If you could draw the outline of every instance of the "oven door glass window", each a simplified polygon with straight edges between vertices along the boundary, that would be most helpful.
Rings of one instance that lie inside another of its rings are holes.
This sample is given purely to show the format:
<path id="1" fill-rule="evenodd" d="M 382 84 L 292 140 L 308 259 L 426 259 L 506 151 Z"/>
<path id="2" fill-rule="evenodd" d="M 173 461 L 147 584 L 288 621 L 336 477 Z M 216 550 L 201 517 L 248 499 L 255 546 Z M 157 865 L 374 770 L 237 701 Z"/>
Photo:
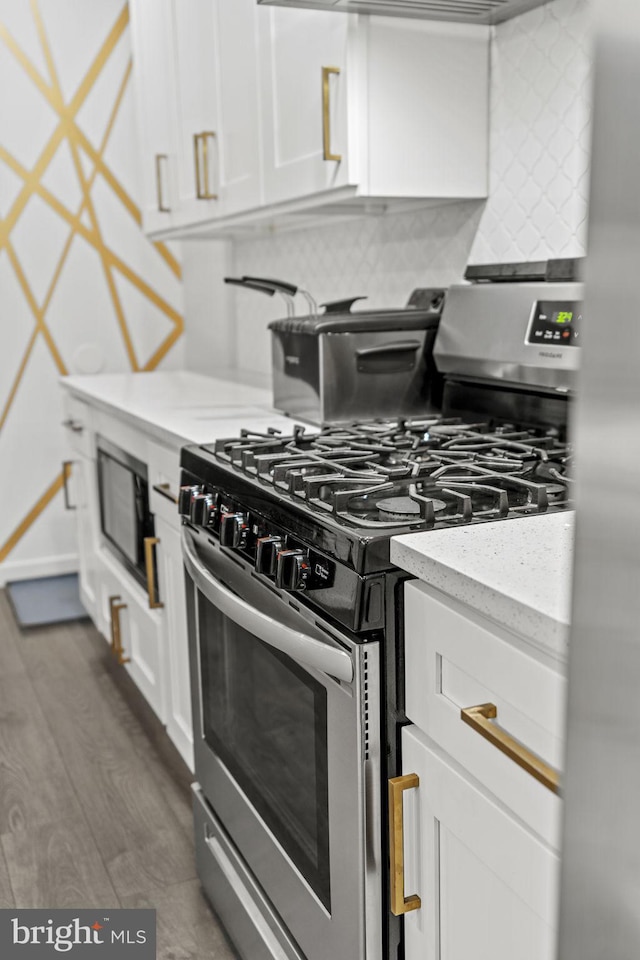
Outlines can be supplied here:
<path id="1" fill-rule="evenodd" d="M 327 725 L 327 695 L 324 686 L 290 658 L 268 646 L 224 615 L 203 596 L 198 593 L 202 712 L 204 739 L 219 757 L 325 907 L 330 912 Z"/>
<path id="2" fill-rule="evenodd" d="M 136 475 L 131 470 L 103 452 L 99 451 L 102 522 L 103 533 L 121 551 L 131 564 L 136 565 L 139 560 L 139 530 L 141 519 L 139 515 L 140 509 Z"/>

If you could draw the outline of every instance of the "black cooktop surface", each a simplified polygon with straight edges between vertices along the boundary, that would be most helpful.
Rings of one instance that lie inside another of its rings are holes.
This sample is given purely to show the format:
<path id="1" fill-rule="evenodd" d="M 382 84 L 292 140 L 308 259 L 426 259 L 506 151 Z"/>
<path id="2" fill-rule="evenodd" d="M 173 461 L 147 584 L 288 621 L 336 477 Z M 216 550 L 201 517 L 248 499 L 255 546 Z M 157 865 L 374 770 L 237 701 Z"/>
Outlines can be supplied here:
<path id="1" fill-rule="evenodd" d="M 276 506 L 293 534 L 315 529 L 325 530 L 324 541 L 333 543 L 342 555 L 341 543 L 359 544 L 359 550 L 349 552 L 354 561 L 356 553 L 374 552 L 378 564 L 388 557 L 388 539 L 396 534 L 523 516 L 564 509 L 570 506 L 571 449 L 552 432 L 523 430 L 511 425 L 492 427 L 486 422 L 468 423 L 451 417 L 416 420 L 372 421 L 308 431 L 297 425 L 287 437 L 274 431 L 262 434 L 244 430 L 239 437 L 218 440 L 214 444 L 188 448 L 183 453 L 183 465 L 195 476 L 211 481 L 209 465 L 224 477 L 224 490 L 243 504 L 250 489 L 259 492 L 261 502 Z M 356 562 L 356 568 L 371 569 L 370 563 Z"/>

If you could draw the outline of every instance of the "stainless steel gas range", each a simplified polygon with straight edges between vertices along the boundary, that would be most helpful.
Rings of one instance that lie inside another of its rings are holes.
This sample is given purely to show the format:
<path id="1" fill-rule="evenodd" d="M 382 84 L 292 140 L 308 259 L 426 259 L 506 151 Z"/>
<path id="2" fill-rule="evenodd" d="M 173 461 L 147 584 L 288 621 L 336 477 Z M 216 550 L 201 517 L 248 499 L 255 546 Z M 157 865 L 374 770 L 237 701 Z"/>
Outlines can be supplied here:
<path id="1" fill-rule="evenodd" d="M 372 421 L 311 431 L 296 424 L 289 435 L 250 433 L 183 451 L 180 503 L 187 584 L 196 770 L 194 801 L 198 865 L 202 884 L 243 958 L 254 960 L 395 960 L 402 952 L 402 919 L 391 914 L 385 781 L 399 771 L 399 735 L 404 716 L 402 611 L 402 582 L 408 577 L 388 560 L 390 539 L 395 534 L 564 510 L 570 505 L 570 450 L 566 442 L 568 400 L 577 363 L 581 286 L 571 279 L 501 277 L 450 290 L 436 345 L 447 377 L 443 415 L 423 420 Z"/>

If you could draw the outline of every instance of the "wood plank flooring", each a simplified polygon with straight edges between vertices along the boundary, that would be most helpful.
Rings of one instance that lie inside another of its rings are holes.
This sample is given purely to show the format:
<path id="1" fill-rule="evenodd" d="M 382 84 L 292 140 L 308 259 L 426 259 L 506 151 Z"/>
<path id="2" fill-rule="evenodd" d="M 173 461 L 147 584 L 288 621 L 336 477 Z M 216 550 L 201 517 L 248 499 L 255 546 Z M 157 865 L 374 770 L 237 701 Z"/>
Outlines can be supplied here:
<path id="1" fill-rule="evenodd" d="M 106 645 L 89 621 L 19 631 L 4 592 L 0 590 L 0 907 L 153 907 L 157 908 L 158 960 L 233 960 L 236 956 L 202 895 L 195 868 L 188 772 L 166 735 L 126 676 L 111 662 Z"/>

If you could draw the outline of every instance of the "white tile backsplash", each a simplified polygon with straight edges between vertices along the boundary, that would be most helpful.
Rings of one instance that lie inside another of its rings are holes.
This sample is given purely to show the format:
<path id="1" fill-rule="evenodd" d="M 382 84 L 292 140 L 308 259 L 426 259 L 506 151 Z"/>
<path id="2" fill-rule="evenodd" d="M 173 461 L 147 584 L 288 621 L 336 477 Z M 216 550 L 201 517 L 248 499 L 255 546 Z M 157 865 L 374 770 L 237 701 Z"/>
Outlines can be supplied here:
<path id="1" fill-rule="evenodd" d="M 495 28 L 492 52 L 491 162 L 490 195 L 487 201 L 467 201 L 348 221 L 233 243 L 234 273 L 262 275 L 290 280 L 312 291 L 319 301 L 366 294 L 372 307 L 404 304 L 412 288 L 421 286 L 459 281 L 467 262 L 539 259 L 585 253 L 589 154 L 590 56 L 589 52 L 589 0 L 556 0 Z M 239 367 L 262 374 L 269 367 L 270 348 L 267 321 L 283 314 L 283 302 L 240 290 L 236 294 L 235 334 Z"/>

